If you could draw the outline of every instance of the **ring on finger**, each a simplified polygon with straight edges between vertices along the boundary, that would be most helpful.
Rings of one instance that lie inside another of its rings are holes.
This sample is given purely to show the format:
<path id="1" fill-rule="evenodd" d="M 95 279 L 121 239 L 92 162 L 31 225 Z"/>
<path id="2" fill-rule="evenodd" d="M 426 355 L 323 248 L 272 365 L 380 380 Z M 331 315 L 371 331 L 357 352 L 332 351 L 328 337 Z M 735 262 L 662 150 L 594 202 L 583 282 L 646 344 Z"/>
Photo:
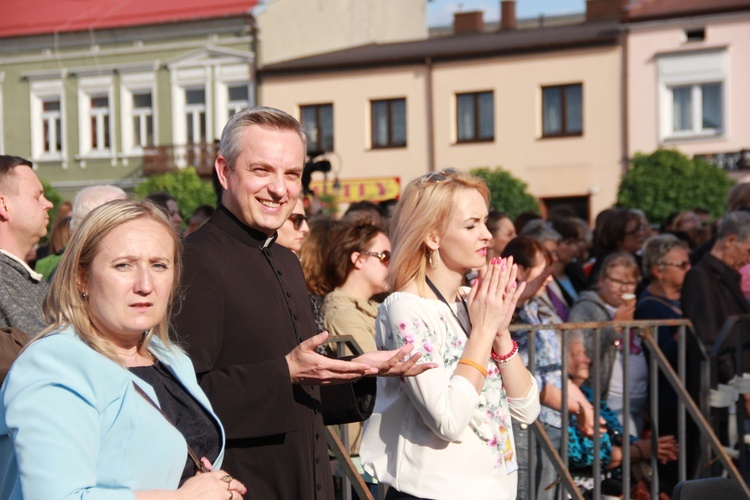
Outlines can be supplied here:
<path id="1" fill-rule="evenodd" d="M 228 491 L 230 492 L 230 496 L 228 500 L 232 500 L 233 498 L 233 491 Z"/>
<path id="2" fill-rule="evenodd" d="M 222 481 L 227 483 L 227 484 L 231 483 L 231 482 L 233 479 L 231 475 L 227 474 L 221 478 Z"/>

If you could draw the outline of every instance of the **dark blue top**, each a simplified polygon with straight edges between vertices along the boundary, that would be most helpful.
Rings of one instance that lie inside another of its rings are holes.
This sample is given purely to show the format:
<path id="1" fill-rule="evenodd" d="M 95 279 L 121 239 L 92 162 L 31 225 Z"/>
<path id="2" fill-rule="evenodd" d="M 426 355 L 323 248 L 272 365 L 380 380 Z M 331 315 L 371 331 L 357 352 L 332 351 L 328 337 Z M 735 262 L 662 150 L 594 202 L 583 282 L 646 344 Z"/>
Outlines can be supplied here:
<path id="1" fill-rule="evenodd" d="M 652 294 L 646 288 L 641 295 L 635 310 L 634 319 L 643 320 L 682 319 L 680 300 L 671 300 Z M 677 371 L 678 355 L 678 343 L 675 337 L 679 327 L 663 326 L 658 329 L 658 345 L 673 368 Z M 660 411 L 677 411 L 678 397 L 663 374 L 659 371 L 659 403 Z"/>

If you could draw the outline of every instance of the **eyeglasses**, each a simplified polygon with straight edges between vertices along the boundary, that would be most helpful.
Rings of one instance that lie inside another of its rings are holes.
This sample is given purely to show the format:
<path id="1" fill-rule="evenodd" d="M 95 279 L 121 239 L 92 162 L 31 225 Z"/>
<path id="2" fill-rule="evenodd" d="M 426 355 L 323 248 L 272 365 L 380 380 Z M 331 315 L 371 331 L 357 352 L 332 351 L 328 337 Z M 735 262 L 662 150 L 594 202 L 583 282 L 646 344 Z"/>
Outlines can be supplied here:
<path id="1" fill-rule="evenodd" d="M 377 252 L 373 252 L 363 251 L 359 253 L 363 255 L 372 256 L 378 258 L 384 265 L 388 266 L 390 261 L 391 253 L 387 249 L 386 251 L 375 253 Z"/>
<path id="2" fill-rule="evenodd" d="M 644 224 L 641 224 L 637 226 L 637 227 L 630 231 L 625 232 L 626 237 L 627 236 L 639 234 L 644 232 L 650 227 Z"/>
<path id="3" fill-rule="evenodd" d="M 303 222 L 307 222 L 307 218 L 304 214 L 294 213 L 289 216 L 289 219 L 292 223 L 295 230 L 299 230 L 302 226 Z"/>
<path id="4" fill-rule="evenodd" d="M 621 288 L 633 288 L 637 286 L 637 282 L 626 281 L 622 281 L 614 278 L 608 277 L 604 278 Z"/>
<path id="5" fill-rule="evenodd" d="M 691 265 L 690 261 L 683 261 L 681 262 L 664 262 L 660 265 L 665 266 L 670 266 L 680 268 L 682 271 L 691 267 Z"/>
<path id="6" fill-rule="evenodd" d="M 438 183 L 446 181 L 450 179 L 449 175 L 450 176 L 457 173 L 457 170 L 453 169 L 447 169 L 437 172 L 431 172 L 422 176 L 419 182 L 419 186 L 421 186 L 427 182 L 433 182 Z"/>

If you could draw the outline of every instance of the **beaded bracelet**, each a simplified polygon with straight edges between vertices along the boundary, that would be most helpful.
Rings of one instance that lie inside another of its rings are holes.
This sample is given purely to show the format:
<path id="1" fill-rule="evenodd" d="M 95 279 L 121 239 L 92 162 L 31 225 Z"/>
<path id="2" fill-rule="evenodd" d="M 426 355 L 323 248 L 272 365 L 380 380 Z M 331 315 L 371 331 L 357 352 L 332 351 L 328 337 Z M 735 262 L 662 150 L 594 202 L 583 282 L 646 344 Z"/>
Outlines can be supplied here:
<path id="1" fill-rule="evenodd" d="M 478 363 L 472 360 L 464 358 L 460 358 L 457 364 L 463 364 L 472 367 L 478 371 L 486 378 L 488 374 L 487 370 Z"/>
<path id="2" fill-rule="evenodd" d="M 498 364 L 502 366 L 508 362 L 517 355 L 518 351 L 518 343 L 513 339 L 513 346 L 510 352 L 505 355 L 501 356 L 497 355 L 494 351 L 495 350 L 491 351 L 491 358 Z"/>

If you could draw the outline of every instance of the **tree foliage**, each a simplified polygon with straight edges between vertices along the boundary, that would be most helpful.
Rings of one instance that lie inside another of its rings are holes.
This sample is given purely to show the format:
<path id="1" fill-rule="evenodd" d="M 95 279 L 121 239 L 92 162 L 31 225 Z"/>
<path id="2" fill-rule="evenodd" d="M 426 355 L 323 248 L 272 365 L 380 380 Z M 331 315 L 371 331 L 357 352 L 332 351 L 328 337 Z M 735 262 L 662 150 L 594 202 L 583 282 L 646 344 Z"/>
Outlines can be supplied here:
<path id="1" fill-rule="evenodd" d="M 216 207 L 217 199 L 212 186 L 210 182 L 202 180 L 193 167 L 185 168 L 162 174 L 153 175 L 135 187 L 134 191 L 138 198 L 144 198 L 150 194 L 160 192 L 168 193 L 176 199 L 183 217 L 188 217 L 198 205 L 207 204 Z"/>
<path id="2" fill-rule="evenodd" d="M 700 207 L 710 211 L 713 216 L 719 216 L 724 212 L 726 195 L 734 183 L 724 171 L 700 159 L 692 159 L 676 150 L 660 149 L 649 155 L 638 153 L 634 156 L 631 169 L 622 177 L 618 193 L 617 204 L 624 207 L 643 209 L 650 222 L 662 222 L 673 212 Z"/>
<path id="3" fill-rule="evenodd" d="M 514 177 L 507 171 L 499 167 L 493 170 L 484 167 L 471 170 L 470 173 L 485 180 L 491 194 L 490 207 L 505 212 L 511 219 L 515 219 L 520 213 L 530 211 L 539 213 L 539 207 L 537 199 L 527 192 L 527 184 L 521 180 Z"/>
<path id="4" fill-rule="evenodd" d="M 58 209 L 63 200 L 63 198 L 58 191 L 53 188 L 47 181 L 40 179 L 43 189 L 45 198 L 53 204 L 53 206 L 49 211 L 49 220 L 47 228 L 47 235 L 44 239 L 45 242 L 51 232 L 54 219 Z"/>

